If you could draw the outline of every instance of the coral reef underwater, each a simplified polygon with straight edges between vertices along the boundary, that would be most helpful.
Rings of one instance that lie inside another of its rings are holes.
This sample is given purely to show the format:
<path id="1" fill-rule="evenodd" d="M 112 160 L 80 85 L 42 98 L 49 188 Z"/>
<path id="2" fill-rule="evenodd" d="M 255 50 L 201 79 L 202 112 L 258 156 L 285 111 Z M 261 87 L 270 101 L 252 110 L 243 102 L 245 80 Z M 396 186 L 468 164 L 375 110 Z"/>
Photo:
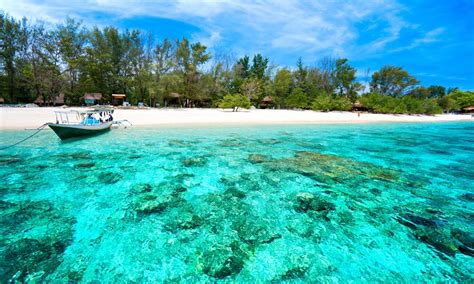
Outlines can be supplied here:
<path id="1" fill-rule="evenodd" d="M 56 142 L 52 133 L 41 133 L 38 139 L 0 154 L 0 282 L 154 282 L 158 281 L 211 282 L 227 281 L 247 283 L 256 281 L 311 282 L 381 281 L 410 282 L 431 280 L 445 282 L 472 282 L 474 273 L 474 200 L 473 196 L 474 168 L 470 164 L 474 157 L 474 130 L 469 123 L 441 123 L 437 124 L 396 124 L 206 128 L 200 129 L 137 129 L 112 131 L 99 137 L 66 143 Z M 7 142 L 21 136 L 21 132 L 0 133 L 1 141 Z"/>

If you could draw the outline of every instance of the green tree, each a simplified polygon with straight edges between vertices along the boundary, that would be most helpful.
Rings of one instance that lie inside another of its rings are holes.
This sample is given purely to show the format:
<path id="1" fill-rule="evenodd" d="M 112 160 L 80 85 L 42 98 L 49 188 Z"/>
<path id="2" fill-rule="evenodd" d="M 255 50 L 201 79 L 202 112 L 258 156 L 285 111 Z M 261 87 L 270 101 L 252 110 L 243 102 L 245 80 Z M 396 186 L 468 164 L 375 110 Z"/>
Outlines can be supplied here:
<path id="1" fill-rule="evenodd" d="M 187 101 L 186 106 L 192 106 L 194 105 L 193 101 L 199 100 L 198 85 L 200 73 L 199 70 L 199 66 L 207 62 L 212 56 L 207 52 L 207 47 L 198 42 L 196 43 L 190 44 L 188 40 L 185 38 L 177 43 L 176 56 L 178 69 L 181 73 L 183 78 L 184 92 L 185 98 Z"/>
<path id="2" fill-rule="evenodd" d="M 312 102 L 311 105 L 311 109 L 313 110 L 324 111 L 334 111 L 332 110 L 346 111 L 351 110 L 352 106 L 352 105 L 351 101 L 347 98 L 342 96 L 338 96 L 334 97 L 326 94 L 322 94 L 317 96 L 316 97 Z"/>
<path id="3" fill-rule="evenodd" d="M 315 97 L 311 104 L 311 109 L 315 111 L 331 111 L 333 106 L 331 96 L 324 94 L 323 95 L 319 95 Z"/>
<path id="4" fill-rule="evenodd" d="M 279 104 L 283 104 L 285 99 L 287 98 L 290 92 L 293 81 L 291 73 L 288 69 L 284 68 L 283 68 L 279 70 L 278 70 L 275 76 L 274 81 L 275 98 L 275 102 Z"/>
<path id="5" fill-rule="evenodd" d="M 152 96 L 152 103 L 153 107 L 156 103 L 156 100 L 159 99 L 163 100 L 163 99 L 167 93 L 166 86 L 163 82 L 163 77 L 169 72 L 170 72 L 175 65 L 174 62 L 175 54 L 174 47 L 172 44 L 172 42 L 165 38 L 162 42 L 157 43 L 155 49 L 154 48 L 153 60 L 155 79 L 155 83 L 152 89 L 151 98 Z"/>
<path id="6" fill-rule="evenodd" d="M 287 98 L 285 102 L 285 105 L 290 108 L 299 108 L 304 109 L 308 107 L 308 99 L 306 95 L 302 89 L 300 88 L 294 88 L 291 93 Z"/>
<path id="7" fill-rule="evenodd" d="M 66 75 L 66 80 L 68 85 L 67 92 L 70 101 L 78 103 L 81 95 L 77 89 L 77 86 L 79 82 L 79 76 L 81 71 L 81 67 L 84 57 L 84 48 L 86 43 L 87 35 L 84 29 L 81 29 L 81 24 L 70 18 L 67 18 L 66 23 L 63 25 L 58 26 L 57 31 L 58 45 L 62 61 L 65 67 L 63 71 Z"/>
<path id="8" fill-rule="evenodd" d="M 297 63 L 297 67 L 293 74 L 294 77 L 295 87 L 298 87 L 304 90 L 304 92 L 307 88 L 307 82 L 308 68 L 303 64 L 302 59 L 303 58 L 299 57 Z"/>
<path id="9" fill-rule="evenodd" d="M 239 94 L 228 94 L 219 102 L 218 106 L 221 108 L 232 108 L 233 112 L 237 112 L 239 108 L 249 108 L 251 105 L 250 100 L 246 96 Z"/>
<path id="10" fill-rule="evenodd" d="M 446 88 L 442 86 L 436 85 L 431 85 L 433 86 L 428 87 L 429 97 L 434 98 L 440 98 L 445 96 L 446 94 Z"/>
<path id="11" fill-rule="evenodd" d="M 371 92 L 379 93 L 379 94 L 392 96 L 395 97 L 399 97 L 405 94 L 413 87 L 419 83 L 416 78 L 412 76 L 406 71 L 400 67 L 392 66 L 384 66 L 377 72 L 372 75 L 372 80 L 370 84 Z"/>
<path id="12" fill-rule="evenodd" d="M 348 64 L 348 59 L 342 58 L 336 60 L 335 81 L 335 85 L 338 92 L 340 96 L 345 96 L 354 102 L 356 100 L 357 94 L 360 84 L 355 82 L 356 78 L 356 69 L 352 67 Z"/>
<path id="13" fill-rule="evenodd" d="M 7 101 L 16 102 L 29 99 L 29 95 L 31 72 L 31 67 L 28 63 L 28 50 L 30 35 L 25 18 L 21 21 L 17 21 L 5 14 L 0 12 L 0 60 L 2 88 L 0 90 Z"/>
<path id="14" fill-rule="evenodd" d="M 438 104 L 442 109 L 445 112 L 449 112 L 449 111 L 457 109 L 458 107 L 455 100 L 450 96 L 442 96 L 437 99 Z"/>
<path id="15" fill-rule="evenodd" d="M 453 90 L 448 96 L 453 100 L 454 100 L 455 104 L 457 110 L 461 109 L 465 107 L 472 106 L 474 105 L 474 92 L 468 91 Z"/>
<path id="16" fill-rule="evenodd" d="M 251 76 L 261 81 L 265 80 L 266 73 L 268 66 L 268 58 L 263 57 L 261 54 L 255 54 L 253 58 L 253 63 L 250 69 L 250 72 Z"/>

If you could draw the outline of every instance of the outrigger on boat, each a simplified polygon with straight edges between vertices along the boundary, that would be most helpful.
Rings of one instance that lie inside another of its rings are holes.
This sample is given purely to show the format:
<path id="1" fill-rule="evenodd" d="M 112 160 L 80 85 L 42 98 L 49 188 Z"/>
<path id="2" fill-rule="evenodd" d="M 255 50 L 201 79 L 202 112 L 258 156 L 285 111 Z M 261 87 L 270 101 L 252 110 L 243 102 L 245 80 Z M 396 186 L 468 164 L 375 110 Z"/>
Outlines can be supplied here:
<path id="1" fill-rule="evenodd" d="M 96 109 L 82 112 L 76 111 L 55 111 L 56 119 L 56 123 L 48 123 L 48 126 L 56 133 L 59 138 L 63 140 L 76 137 L 95 135 L 109 131 L 113 123 L 113 109 Z"/>

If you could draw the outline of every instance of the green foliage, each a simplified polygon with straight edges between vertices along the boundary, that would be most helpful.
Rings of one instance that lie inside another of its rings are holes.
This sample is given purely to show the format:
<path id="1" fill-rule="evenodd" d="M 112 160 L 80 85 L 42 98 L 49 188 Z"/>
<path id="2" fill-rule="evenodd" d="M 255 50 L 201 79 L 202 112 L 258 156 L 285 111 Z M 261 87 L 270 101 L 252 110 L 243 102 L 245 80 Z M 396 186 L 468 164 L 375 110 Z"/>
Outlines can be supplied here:
<path id="1" fill-rule="evenodd" d="M 371 92 L 395 97 L 399 97 L 405 94 L 412 87 L 419 83 L 418 82 L 415 77 L 411 76 L 408 72 L 404 70 L 400 67 L 392 66 L 384 66 L 377 72 L 372 75 L 372 80 L 370 84 Z"/>
<path id="2" fill-rule="evenodd" d="M 224 97 L 218 104 L 219 108 L 232 108 L 233 110 L 234 111 L 238 111 L 239 108 L 249 108 L 251 105 L 250 101 L 247 97 L 240 94 L 229 94 L 225 96 Z"/>
<path id="3" fill-rule="evenodd" d="M 331 96 L 327 95 L 319 95 L 312 101 L 311 105 L 311 109 L 317 111 L 331 111 L 333 106 L 332 104 L 332 100 Z"/>
<path id="4" fill-rule="evenodd" d="M 285 102 L 285 105 L 290 108 L 297 108 L 304 109 L 308 107 L 308 99 L 306 95 L 301 88 L 295 88 L 287 98 Z"/>
<path id="5" fill-rule="evenodd" d="M 268 66 L 268 58 L 264 58 L 261 54 L 258 54 L 253 57 L 253 63 L 251 68 L 250 69 L 250 73 L 251 75 L 259 80 L 263 80 L 266 74 L 266 73 Z"/>
<path id="6" fill-rule="evenodd" d="M 344 58 L 336 60 L 335 83 L 336 88 L 340 96 L 345 96 L 355 103 L 357 97 L 357 93 L 361 88 L 361 83 L 355 82 L 356 76 L 356 69 L 352 67 L 348 64 L 348 60 Z"/>
<path id="7" fill-rule="evenodd" d="M 433 86 L 428 87 L 429 97 L 434 98 L 440 98 L 445 96 L 446 94 L 446 88 L 442 86 L 433 85 Z"/>
<path id="8" fill-rule="evenodd" d="M 454 101 L 454 109 L 458 110 L 469 106 L 474 106 L 474 92 L 469 91 L 465 91 L 455 90 L 449 94 L 448 97 Z"/>
<path id="9" fill-rule="evenodd" d="M 448 96 L 445 96 L 438 98 L 438 104 L 442 109 L 444 112 L 448 112 L 452 110 L 457 109 L 459 108 L 456 102 L 452 97 Z"/>
<path id="10" fill-rule="evenodd" d="M 311 105 L 311 109 L 317 111 L 333 111 L 337 110 L 342 111 L 346 111 L 351 110 L 352 106 L 351 102 L 348 98 L 340 96 L 336 97 L 335 97 L 328 95 L 319 95 L 312 101 Z"/>
<path id="11" fill-rule="evenodd" d="M 278 70 L 275 76 L 274 81 L 275 96 L 277 99 L 277 103 L 282 103 L 286 99 L 290 92 L 291 87 L 293 83 L 293 79 L 291 73 L 288 69 L 283 68 L 283 69 Z"/>
<path id="12" fill-rule="evenodd" d="M 435 99 L 422 98 L 418 98 L 414 96 L 405 96 L 400 98 L 396 98 L 375 93 L 364 94 L 360 99 L 361 104 L 368 109 L 377 113 L 382 113 L 401 114 L 405 113 L 412 114 L 437 114 L 442 113 L 442 109 L 437 103 Z"/>

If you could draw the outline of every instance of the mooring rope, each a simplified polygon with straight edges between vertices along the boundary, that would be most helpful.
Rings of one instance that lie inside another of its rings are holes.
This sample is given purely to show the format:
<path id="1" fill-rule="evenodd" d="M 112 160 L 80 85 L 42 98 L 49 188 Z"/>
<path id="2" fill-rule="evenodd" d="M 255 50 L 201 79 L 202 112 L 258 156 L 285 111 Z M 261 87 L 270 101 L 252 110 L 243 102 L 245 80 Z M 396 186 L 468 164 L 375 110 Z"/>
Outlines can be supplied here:
<path id="1" fill-rule="evenodd" d="M 4 150 L 15 146 L 31 138 L 41 131 L 45 127 L 49 124 L 47 123 L 44 124 L 39 127 L 35 129 L 38 130 L 31 135 L 11 145 L 4 147 L 0 148 L 0 150 Z"/>

